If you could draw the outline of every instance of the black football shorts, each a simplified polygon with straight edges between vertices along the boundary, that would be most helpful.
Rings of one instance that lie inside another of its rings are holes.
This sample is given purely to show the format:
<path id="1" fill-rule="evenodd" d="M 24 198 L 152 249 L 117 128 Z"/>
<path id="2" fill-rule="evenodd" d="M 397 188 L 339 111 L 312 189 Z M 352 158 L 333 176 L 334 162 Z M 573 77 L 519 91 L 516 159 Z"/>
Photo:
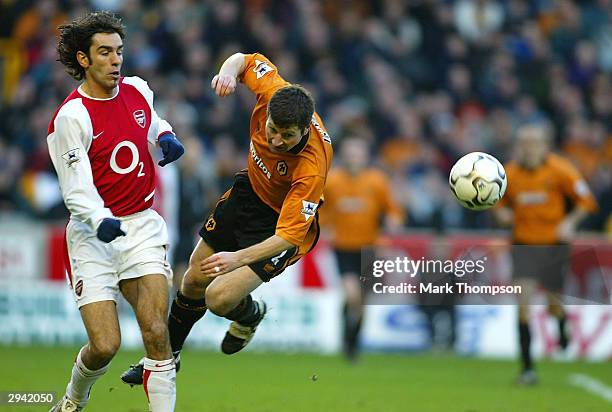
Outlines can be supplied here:
<path id="1" fill-rule="evenodd" d="M 221 196 L 199 233 L 206 244 L 212 248 L 215 252 L 240 250 L 261 242 L 275 234 L 279 214 L 267 205 L 253 191 L 246 169 L 235 175 L 233 186 Z M 319 228 L 317 215 L 306 237 L 303 245 L 286 250 L 275 256 L 250 264 L 249 267 L 265 282 L 282 273 L 286 267 L 296 262 L 305 254 L 312 249 L 318 240 Z"/>
<path id="2" fill-rule="evenodd" d="M 514 244 L 512 247 L 512 253 L 513 275 L 515 279 L 526 278 L 536 280 L 546 291 L 558 293 L 563 290 L 565 276 L 569 267 L 570 255 L 570 250 L 569 245 L 565 244 L 547 245 L 524 245 Z"/>

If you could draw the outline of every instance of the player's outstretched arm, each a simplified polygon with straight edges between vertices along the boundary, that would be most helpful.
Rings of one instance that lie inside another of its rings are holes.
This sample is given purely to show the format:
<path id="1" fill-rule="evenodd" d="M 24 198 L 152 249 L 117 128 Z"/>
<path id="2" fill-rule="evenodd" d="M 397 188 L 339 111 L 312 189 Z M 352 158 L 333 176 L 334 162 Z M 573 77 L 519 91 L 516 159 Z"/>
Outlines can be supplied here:
<path id="1" fill-rule="evenodd" d="M 235 252 L 219 252 L 212 255 L 200 263 L 200 267 L 201 273 L 210 277 L 214 277 L 228 273 L 238 268 L 276 255 L 295 246 L 288 241 L 277 235 L 274 235 L 259 243 Z"/>
<path id="2" fill-rule="evenodd" d="M 211 82 L 211 87 L 219 97 L 224 97 L 230 95 L 235 91 L 237 83 L 237 79 L 243 72 L 245 68 L 245 55 L 242 53 L 235 53 L 227 59 L 225 61 L 221 67 L 218 74 L 214 76 Z"/>

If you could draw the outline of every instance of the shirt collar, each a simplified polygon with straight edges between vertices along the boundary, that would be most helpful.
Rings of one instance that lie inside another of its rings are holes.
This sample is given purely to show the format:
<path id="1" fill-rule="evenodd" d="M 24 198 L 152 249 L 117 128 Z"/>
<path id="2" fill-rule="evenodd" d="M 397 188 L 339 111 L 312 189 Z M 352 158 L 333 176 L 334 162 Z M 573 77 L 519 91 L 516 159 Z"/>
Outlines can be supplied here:
<path id="1" fill-rule="evenodd" d="M 296 145 L 287 152 L 294 154 L 295 155 L 296 155 L 300 153 L 304 148 L 308 142 L 310 134 L 310 130 L 309 129 L 308 133 L 303 136 L 297 145 Z"/>

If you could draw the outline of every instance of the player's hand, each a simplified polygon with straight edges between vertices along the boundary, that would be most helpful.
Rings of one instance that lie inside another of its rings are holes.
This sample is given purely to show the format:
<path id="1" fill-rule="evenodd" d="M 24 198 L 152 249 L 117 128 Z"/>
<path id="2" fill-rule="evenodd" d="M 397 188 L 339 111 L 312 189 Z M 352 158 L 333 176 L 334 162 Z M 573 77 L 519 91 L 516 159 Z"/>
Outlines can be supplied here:
<path id="1" fill-rule="evenodd" d="M 104 218 L 97 228 L 97 237 L 102 241 L 106 243 L 110 243 L 115 239 L 120 236 L 125 236 L 126 234 L 121 228 L 121 221 L 117 219 L 113 218 Z"/>
<path id="2" fill-rule="evenodd" d="M 514 222 L 514 214 L 512 210 L 508 207 L 502 206 L 503 207 L 498 207 L 494 209 L 494 215 L 496 220 L 499 225 L 503 227 L 507 227 L 511 226 Z"/>
<path id="3" fill-rule="evenodd" d="M 571 241 L 574 237 L 576 233 L 576 226 L 575 222 L 571 219 L 565 219 L 557 226 L 557 236 L 560 241 L 567 242 Z"/>
<path id="4" fill-rule="evenodd" d="M 174 134 L 168 132 L 159 137 L 159 144 L 162 150 L 163 158 L 158 163 L 158 165 L 163 167 L 167 164 L 172 162 L 178 159 L 183 155 L 185 150 L 184 147 L 176 137 Z"/>
<path id="5" fill-rule="evenodd" d="M 215 92 L 218 96 L 223 97 L 227 96 L 231 94 L 235 91 L 237 83 L 236 84 L 236 79 L 234 76 L 226 74 L 222 75 L 218 74 L 213 77 L 211 83 L 211 87 Z"/>
<path id="6" fill-rule="evenodd" d="M 235 252 L 219 252 L 212 255 L 200 263 L 200 272 L 205 275 L 212 278 L 228 273 L 244 265 L 238 258 L 238 254 Z"/>
<path id="7" fill-rule="evenodd" d="M 403 223 L 402 218 L 396 215 L 390 214 L 385 215 L 385 224 L 387 233 L 391 235 L 397 235 L 401 233 L 403 228 Z"/>

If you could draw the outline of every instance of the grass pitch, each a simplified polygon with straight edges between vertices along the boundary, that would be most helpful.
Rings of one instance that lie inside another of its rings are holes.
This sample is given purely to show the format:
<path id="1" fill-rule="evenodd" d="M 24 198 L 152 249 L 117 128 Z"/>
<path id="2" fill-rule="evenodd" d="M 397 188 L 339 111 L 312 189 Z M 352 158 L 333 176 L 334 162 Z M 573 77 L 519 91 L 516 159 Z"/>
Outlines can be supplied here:
<path id="1" fill-rule="evenodd" d="M 518 368 L 517 362 L 462 358 L 446 355 L 364 355 L 357 364 L 348 364 L 341 357 L 300 354 L 242 353 L 230 357 L 220 353 L 185 350 L 182 356 L 182 368 L 177 378 L 178 397 L 176 412 L 332 412 L 459 411 L 464 412 L 497 411 L 581 411 L 612 411 L 612 402 L 569 383 L 570 376 L 577 373 L 587 375 L 610 387 L 612 383 L 612 365 L 608 363 L 560 363 L 543 361 L 536 364 L 541 382 L 537 387 L 521 388 L 513 384 Z M 1 347 L 3 356 L 0 391 L 53 391 L 62 396 L 77 348 L 17 347 Z M 109 370 L 93 387 L 91 401 L 86 411 L 97 412 L 148 412 L 145 395 L 141 387 L 130 388 L 120 382 L 119 375 L 129 364 L 137 361 L 140 356 L 137 352 L 121 351 L 113 361 Z M 14 406 L 0 405 L 0 411 L 47 411 L 50 406 Z"/>

